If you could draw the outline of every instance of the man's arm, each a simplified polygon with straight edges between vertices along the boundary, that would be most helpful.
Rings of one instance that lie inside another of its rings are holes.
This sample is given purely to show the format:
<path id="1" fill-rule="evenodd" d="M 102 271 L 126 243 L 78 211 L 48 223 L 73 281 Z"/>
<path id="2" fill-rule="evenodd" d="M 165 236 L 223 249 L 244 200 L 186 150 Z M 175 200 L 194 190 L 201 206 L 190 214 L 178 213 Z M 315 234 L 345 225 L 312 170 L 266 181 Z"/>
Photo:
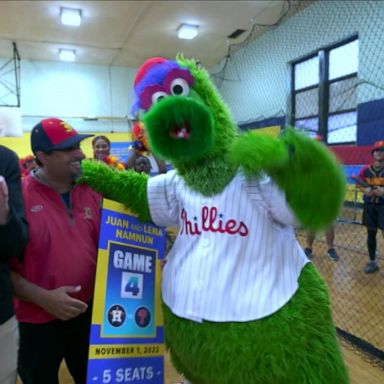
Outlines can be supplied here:
<path id="1" fill-rule="evenodd" d="M 0 178 L 0 257 L 2 261 L 6 261 L 13 256 L 17 256 L 21 254 L 28 240 L 28 226 L 25 218 L 22 195 L 21 188 L 21 178 L 20 171 L 16 154 L 4 147 L 0 147 L 0 174 L 3 178 Z"/>
<path id="2" fill-rule="evenodd" d="M 380 187 L 375 187 L 372 192 L 372 194 L 373 196 L 384 197 L 384 187 L 378 186 Z"/>
<path id="3" fill-rule="evenodd" d="M 357 178 L 355 176 L 355 181 L 362 181 L 357 183 L 362 188 L 363 194 L 367 196 L 367 197 L 371 197 L 375 195 L 375 187 L 370 185 L 366 180 L 365 171 L 370 167 L 366 166 L 361 169 Z"/>
<path id="4" fill-rule="evenodd" d="M 87 307 L 87 304 L 70 296 L 71 293 L 75 293 L 81 290 L 81 286 L 65 286 L 50 290 L 41 287 L 30 282 L 16 272 L 12 271 L 11 276 L 12 281 L 15 291 L 16 297 L 21 300 L 33 303 L 59 319 L 64 320 L 69 320 L 86 311 Z"/>

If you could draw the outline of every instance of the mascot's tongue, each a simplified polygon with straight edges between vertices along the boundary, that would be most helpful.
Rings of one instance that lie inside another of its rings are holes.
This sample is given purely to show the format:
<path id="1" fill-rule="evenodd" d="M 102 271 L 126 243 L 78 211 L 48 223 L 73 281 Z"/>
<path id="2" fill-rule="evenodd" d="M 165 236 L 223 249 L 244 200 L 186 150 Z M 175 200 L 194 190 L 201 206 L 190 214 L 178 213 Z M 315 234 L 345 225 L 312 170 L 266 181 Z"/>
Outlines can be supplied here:
<path id="1" fill-rule="evenodd" d="M 182 126 L 178 126 L 176 125 L 170 133 L 170 136 L 174 138 L 183 139 L 188 139 L 190 136 L 190 128 L 188 123 L 186 123 Z"/>

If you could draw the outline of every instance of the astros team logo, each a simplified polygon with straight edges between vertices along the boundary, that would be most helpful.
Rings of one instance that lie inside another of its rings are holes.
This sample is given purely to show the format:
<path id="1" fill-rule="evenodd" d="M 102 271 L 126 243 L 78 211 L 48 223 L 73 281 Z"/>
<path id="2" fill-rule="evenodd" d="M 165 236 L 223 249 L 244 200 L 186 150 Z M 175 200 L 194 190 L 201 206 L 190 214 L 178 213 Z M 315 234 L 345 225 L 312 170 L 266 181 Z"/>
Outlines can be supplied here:
<path id="1" fill-rule="evenodd" d="M 114 327 L 120 327 L 124 322 L 126 317 L 126 313 L 123 307 L 117 304 L 116 304 L 109 309 L 108 314 L 108 320 L 110 324 Z"/>

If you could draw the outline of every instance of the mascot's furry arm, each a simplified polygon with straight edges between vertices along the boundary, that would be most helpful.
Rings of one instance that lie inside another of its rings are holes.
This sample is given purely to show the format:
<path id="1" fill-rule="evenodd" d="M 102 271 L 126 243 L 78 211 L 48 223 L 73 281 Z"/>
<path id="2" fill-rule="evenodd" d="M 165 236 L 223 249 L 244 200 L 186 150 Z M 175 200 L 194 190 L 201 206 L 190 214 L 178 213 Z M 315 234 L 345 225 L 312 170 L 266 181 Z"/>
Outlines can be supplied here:
<path id="1" fill-rule="evenodd" d="M 122 203 L 134 213 L 144 222 L 150 221 L 150 216 L 147 198 L 146 188 L 148 176 L 144 174 L 140 174 L 130 170 L 123 172 L 110 167 L 103 162 L 91 160 L 86 160 L 82 162 L 83 175 L 79 182 L 83 183 L 87 183 L 92 186 L 95 190 L 102 192 L 104 197 Z"/>
<path id="2" fill-rule="evenodd" d="M 277 138 L 262 134 L 248 133 L 242 135 L 233 143 L 229 157 L 231 162 L 237 165 L 241 165 L 248 177 L 255 177 L 262 171 L 268 173 L 285 193 L 287 201 L 302 225 L 307 228 L 314 231 L 327 228 L 335 218 L 344 200 L 345 194 L 345 177 L 338 161 L 324 145 L 297 132 L 291 128 L 286 130 Z"/>

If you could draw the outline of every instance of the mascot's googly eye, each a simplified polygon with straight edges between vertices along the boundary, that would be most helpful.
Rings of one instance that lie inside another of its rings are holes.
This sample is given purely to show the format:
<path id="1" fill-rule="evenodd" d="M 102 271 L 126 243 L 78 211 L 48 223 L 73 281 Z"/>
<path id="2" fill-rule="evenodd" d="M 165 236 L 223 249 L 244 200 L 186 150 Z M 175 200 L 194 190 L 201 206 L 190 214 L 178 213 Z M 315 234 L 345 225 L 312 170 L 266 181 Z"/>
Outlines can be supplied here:
<path id="1" fill-rule="evenodd" d="M 157 84 L 153 84 L 146 87 L 144 89 L 141 93 L 139 99 L 139 107 L 144 110 L 147 111 L 153 104 L 157 103 L 160 99 L 169 95 L 166 91 L 162 86 Z"/>
<path id="2" fill-rule="evenodd" d="M 153 94 L 151 98 L 152 104 L 154 104 L 156 103 L 165 97 L 169 96 L 168 95 L 166 92 L 162 91 L 158 91 L 154 93 Z"/>
<path id="3" fill-rule="evenodd" d="M 179 96 L 187 96 L 189 93 L 189 88 L 190 90 L 188 83 L 185 79 L 181 78 L 177 78 L 173 80 L 172 81 L 170 85 L 170 90 L 172 94 L 172 95 Z"/>
<path id="4" fill-rule="evenodd" d="M 174 68 L 167 74 L 164 81 L 162 85 L 164 90 L 171 94 L 175 96 L 188 96 L 190 91 L 190 87 L 193 87 L 194 79 L 187 69 L 182 69 Z"/>

